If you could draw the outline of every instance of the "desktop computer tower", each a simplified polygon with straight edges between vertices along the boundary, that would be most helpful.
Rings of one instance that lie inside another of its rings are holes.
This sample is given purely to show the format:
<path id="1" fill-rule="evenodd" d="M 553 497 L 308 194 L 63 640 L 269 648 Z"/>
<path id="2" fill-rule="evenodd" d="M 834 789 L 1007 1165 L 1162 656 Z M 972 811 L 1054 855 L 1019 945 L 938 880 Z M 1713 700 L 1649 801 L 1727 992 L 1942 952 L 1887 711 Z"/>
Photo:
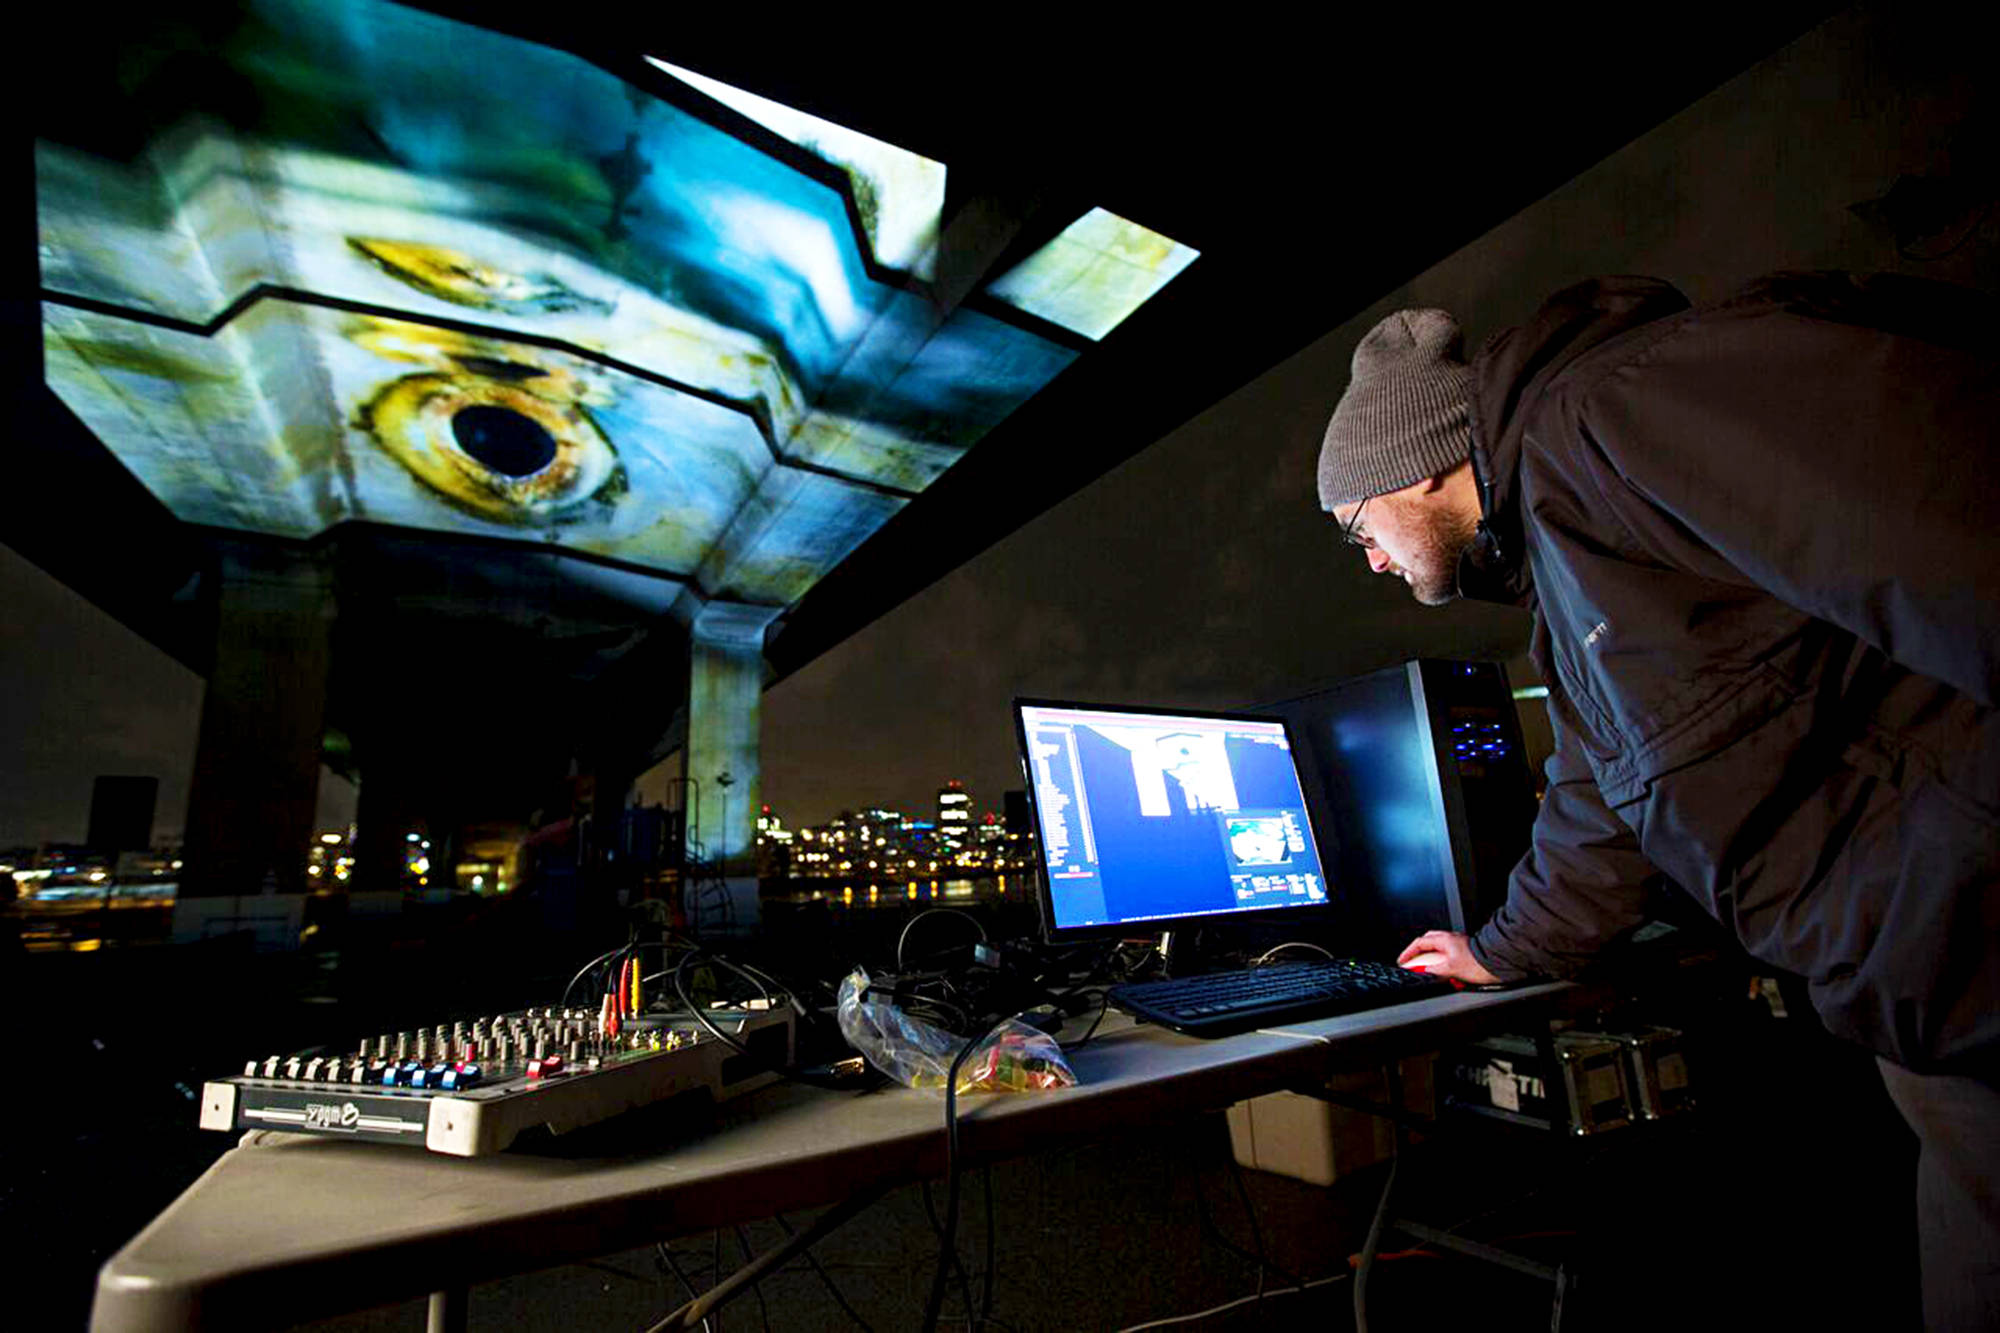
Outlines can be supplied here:
<path id="1" fill-rule="evenodd" d="M 1253 711 L 1284 718 L 1290 725 L 1320 850 L 1340 916 L 1340 933 L 1353 952 L 1388 957 L 1426 929 L 1476 930 L 1504 899 L 1509 874 L 1527 848 L 1538 802 L 1509 683 L 1500 663 L 1419 659 L 1348 680 L 1314 693 L 1262 706 Z"/>

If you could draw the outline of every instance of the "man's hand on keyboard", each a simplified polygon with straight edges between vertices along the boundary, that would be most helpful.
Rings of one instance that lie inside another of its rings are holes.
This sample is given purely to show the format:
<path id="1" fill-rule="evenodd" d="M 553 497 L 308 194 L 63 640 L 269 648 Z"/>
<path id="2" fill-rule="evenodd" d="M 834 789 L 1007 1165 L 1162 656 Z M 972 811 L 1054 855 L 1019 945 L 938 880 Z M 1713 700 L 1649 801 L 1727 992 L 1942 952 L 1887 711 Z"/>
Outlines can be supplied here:
<path id="1" fill-rule="evenodd" d="M 1494 985 L 1501 981 L 1479 963 L 1470 950 L 1468 936 L 1463 933 L 1435 930 L 1423 934 L 1403 949 L 1397 960 L 1398 964 L 1431 975 L 1475 985 Z"/>

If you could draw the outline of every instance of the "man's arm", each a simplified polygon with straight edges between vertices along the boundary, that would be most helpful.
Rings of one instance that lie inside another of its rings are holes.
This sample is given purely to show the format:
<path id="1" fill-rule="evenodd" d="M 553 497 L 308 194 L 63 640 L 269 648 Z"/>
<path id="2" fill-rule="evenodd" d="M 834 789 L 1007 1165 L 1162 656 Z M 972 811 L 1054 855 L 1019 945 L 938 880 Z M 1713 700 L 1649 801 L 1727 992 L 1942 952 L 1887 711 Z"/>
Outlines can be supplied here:
<path id="1" fill-rule="evenodd" d="M 1877 283 L 1823 286 L 1846 306 L 1829 318 L 1804 299 L 1782 306 L 1759 302 L 1695 314 L 1580 391 L 1574 407 L 1584 429 L 1643 506 L 1607 496 L 1640 541 L 1684 548 L 1688 532 L 1720 557 L 1710 577 L 1752 584 L 1805 613 L 1841 626 L 1902 664 L 1994 707 L 2000 699 L 2000 549 L 1991 515 L 2000 484 L 2000 361 L 1993 352 L 1994 327 L 1971 328 L 1966 309 L 1979 298 L 1926 284 Z M 1851 321 L 1874 317 L 1898 332 Z"/>
<path id="2" fill-rule="evenodd" d="M 1604 804 L 1588 766 L 1552 694 L 1556 748 L 1545 767 L 1549 783 L 1532 830 L 1529 850 L 1511 874 L 1506 901 L 1470 940 L 1473 957 L 1498 979 L 1512 981 L 1531 974 L 1566 977 L 1576 974 L 1600 948 L 1646 921 L 1649 897 L 1666 881 L 1642 854 L 1630 829 Z"/>

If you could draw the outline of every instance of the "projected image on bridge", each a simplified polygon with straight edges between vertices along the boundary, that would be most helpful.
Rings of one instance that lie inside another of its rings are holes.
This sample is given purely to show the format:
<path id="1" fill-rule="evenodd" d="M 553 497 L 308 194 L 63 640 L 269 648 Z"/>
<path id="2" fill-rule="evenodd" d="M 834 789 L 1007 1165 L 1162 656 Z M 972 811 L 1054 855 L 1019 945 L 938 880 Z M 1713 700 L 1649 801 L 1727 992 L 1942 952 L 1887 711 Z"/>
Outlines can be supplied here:
<path id="1" fill-rule="evenodd" d="M 794 599 L 1145 298 L 1134 264 L 1178 272 L 1192 254 L 1093 219 L 951 308 L 930 289 L 942 228 L 944 166 L 657 62 L 644 89 L 569 54 L 380 0 L 256 0 L 221 17 L 136 19 L 117 39 L 132 51 L 175 55 L 127 61 L 122 107 L 71 130 L 57 117 L 35 147 L 48 382 L 65 403 L 174 513 L 191 522 L 299 538 L 353 518 L 564 545 L 695 580 L 703 592 L 774 604 Z M 739 132 L 745 115 L 797 149 Z M 50 56 L 103 62 L 103 50 Z"/>

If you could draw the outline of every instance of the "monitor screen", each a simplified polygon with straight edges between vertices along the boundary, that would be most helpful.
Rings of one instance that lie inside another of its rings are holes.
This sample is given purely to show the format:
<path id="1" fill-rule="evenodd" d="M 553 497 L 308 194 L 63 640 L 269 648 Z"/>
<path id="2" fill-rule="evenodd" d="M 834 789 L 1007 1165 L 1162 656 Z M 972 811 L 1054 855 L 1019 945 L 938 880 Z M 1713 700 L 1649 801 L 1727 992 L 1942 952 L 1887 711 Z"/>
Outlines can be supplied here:
<path id="1" fill-rule="evenodd" d="M 1225 918 L 1326 905 L 1329 895 L 1285 723 L 1274 719 L 1020 700 L 1016 704 L 1017 727 L 1045 862 L 1044 917 L 1050 936 L 1143 925 L 1167 929 L 1195 918 Z"/>

